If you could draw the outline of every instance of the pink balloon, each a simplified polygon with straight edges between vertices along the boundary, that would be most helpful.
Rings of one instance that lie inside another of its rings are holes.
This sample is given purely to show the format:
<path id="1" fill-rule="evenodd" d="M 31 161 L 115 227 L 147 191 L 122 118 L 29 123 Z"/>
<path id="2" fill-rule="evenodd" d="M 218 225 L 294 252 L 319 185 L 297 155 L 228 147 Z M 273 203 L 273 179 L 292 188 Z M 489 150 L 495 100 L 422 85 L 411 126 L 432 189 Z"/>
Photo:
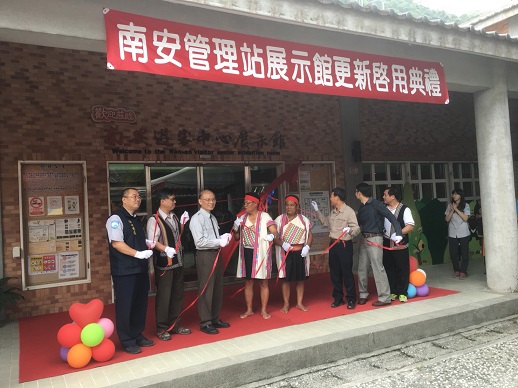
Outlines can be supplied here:
<path id="1" fill-rule="evenodd" d="M 103 327 L 104 333 L 104 338 L 109 338 L 113 333 L 114 329 L 114 325 L 112 321 L 110 319 L 106 318 L 101 318 L 97 323 L 101 326 Z"/>

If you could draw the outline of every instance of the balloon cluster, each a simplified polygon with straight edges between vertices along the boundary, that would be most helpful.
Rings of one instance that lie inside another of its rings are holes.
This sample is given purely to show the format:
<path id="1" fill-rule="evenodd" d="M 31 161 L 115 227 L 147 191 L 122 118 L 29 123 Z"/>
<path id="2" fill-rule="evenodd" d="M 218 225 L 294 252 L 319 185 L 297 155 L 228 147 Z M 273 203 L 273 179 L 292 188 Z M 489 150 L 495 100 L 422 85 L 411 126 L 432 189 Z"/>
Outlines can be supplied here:
<path id="1" fill-rule="evenodd" d="M 422 297 L 427 296 L 429 292 L 429 288 L 426 284 L 426 278 L 427 276 L 424 270 L 418 268 L 418 262 L 416 258 L 410 255 L 410 267 L 409 284 L 408 288 L 407 293 L 408 298 L 412 298 L 416 296 L 420 296 Z"/>
<path id="2" fill-rule="evenodd" d="M 104 307 L 102 301 L 98 299 L 93 299 L 88 304 L 74 303 L 69 310 L 69 314 L 73 322 L 63 325 L 59 330 L 57 334 L 57 340 L 61 346 L 60 353 L 60 358 L 74 368 L 81 368 L 87 365 L 92 358 L 99 362 L 109 361 L 113 356 L 115 352 L 115 345 L 109 338 L 112 334 L 114 330 L 114 324 L 110 319 L 101 317 Z"/>

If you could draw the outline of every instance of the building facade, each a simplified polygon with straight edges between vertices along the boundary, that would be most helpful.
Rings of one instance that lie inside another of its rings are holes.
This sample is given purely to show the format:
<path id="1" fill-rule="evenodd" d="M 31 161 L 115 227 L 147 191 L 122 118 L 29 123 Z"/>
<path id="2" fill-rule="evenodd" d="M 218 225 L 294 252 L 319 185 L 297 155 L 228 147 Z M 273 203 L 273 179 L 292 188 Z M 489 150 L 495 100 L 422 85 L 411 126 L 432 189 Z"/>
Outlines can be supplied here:
<path id="1" fill-rule="evenodd" d="M 139 214 L 149 217 L 153 212 L 152 193 L 165 184 L 177 189 L 178 209 L 196 212 L 196 194 L 202 188 L 214 189 L 223 212 L 238 213 L 243 192 L 264 189 L 282 172 L 298 165 L 298 173 L 272 190 L 270 212 L 281 212 L 278 199 L 287 193 L 296 193 L 307 200 L 312 192 L 325 197 L 333 186 L 345 186 L 350 206 L 355 207 L 354 186 L 364 180 L 371 181 L 378 189 L 390 181 L 391 164 L 409 169 L 400 181 L 416 180 L 415 199 L 431 196 L 445 200 L 456 182 L 472 186 L 471 198 L 481 198 L 483 207 L 495 215 L 484 229 L 505 225 L 507 232 L 487 236 L 488 285 L 495 290 L 514 291 L 516 219 L 509 221 L 509 214 L 514 212 L 513 150 L 518 128 L 518 44 L 508 36 L 497 37 L 357 6 L 344 7 L 333 1 L 238 1 L 229 5 L 224 1 L 148 1 L 145 8 L 137 1 L 107 1 L 104 6 L 141 15 L 246 34 L 355 51 L 443 63 L 450 96 L 449 104 L 441 105 L 354 98 L 278 90 L 107 69 L 102 11 L 96 1 L 54 1 L 44 6 L 35 0 L 7 1 L 0 13 L 1 151 L 0 161 L 3 275 L 20 278 L 25 298 L 12 313 L 13 318 L 67 310 L 71 303 L 99 298 L 108 304 L 112 298 L 105 221 L 118 204 L 122 187 L 137 187 L 144 198 Z M 443 165 L 444 178 L 424 173 L 433 164 Z M 325 258 L 314 254 L 314 271 L 325 270 Z M 325 247 L 326 233 L 322 231 L 313 252 Z M 496 266 L 496 257 L 510 261 L 506 271 Z M 470 176 L 462 178 L 463 165 L 470 165 Z M 232 279 L 232 260 L 226 277 Z M 188 236 L 184 236 L 186 249 L 190 250 Z M 460 178 L 449 170 L 459 168 Z M 72 187 L 72 176 L 80 180 Z M 52 248 L 57 255 L 47 257 Z"/>

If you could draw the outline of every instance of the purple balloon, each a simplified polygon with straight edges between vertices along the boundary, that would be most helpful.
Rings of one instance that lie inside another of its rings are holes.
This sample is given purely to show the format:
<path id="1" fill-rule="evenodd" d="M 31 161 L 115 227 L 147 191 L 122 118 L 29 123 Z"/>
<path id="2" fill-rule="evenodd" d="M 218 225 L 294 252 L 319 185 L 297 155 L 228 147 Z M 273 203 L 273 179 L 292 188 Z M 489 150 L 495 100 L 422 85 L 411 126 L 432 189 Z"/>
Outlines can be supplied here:
<path id="1" fill-rule="evenodd" d="M 428 295 L 429 291 L 429 287 L 425 284 L 421 285 L 423 286 L 417 287 L 416 288 L 416 292 L 417 296 L 423 297 Z"/>
<path id="2" fill-rule="evenodd" d="M 70 348 L 62 346 L 60 350 L 60 355 L 61 359 L 65 362 L 67 362 L 67 356 L 70 349 Z"/>

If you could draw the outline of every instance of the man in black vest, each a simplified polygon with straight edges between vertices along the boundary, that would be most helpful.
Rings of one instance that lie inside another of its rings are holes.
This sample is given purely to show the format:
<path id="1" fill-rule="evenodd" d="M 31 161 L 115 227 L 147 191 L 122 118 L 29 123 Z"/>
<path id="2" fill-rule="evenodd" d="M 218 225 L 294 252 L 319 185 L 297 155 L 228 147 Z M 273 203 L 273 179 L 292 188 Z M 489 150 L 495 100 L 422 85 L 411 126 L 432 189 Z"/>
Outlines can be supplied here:
<path id="1" fill-rule="evenodd" d="M 402 240 L 397 246 L 391 238 L 395 231 L 389 220 L 385 218 L 385 229 L 383 241 L 383 246 L 392 249 L 383 251 L 383 264 L 385 268 L 390 285 L 391 295 L 391 300 L 396 300 L 398 297 L 400 302 L 407 302 L 407 293 L 409 282 L 409 277 L 410 267 L 409 262 L 408 241 L 409 243 L 408 234 L 413 230 L 415 223 L 410 208 L 400 203 L 401 199 L 400 191 L 395 187 L 388 187 L 384 192 L 383 199 L 388 209 L 397 219 L 402 229 Z"/>
<path id="2" fill-rule="evenodd" d="M 155 242 L 153 262 L 155 271 L 155 283 L 156 287 L 155 308 L 157 335 L 159 339 L 164 341 L 171 340 L 171 334 L 190 334 L 192 330 L 182 327 L 179 323 L 178 319 L 182 309 L 184 290 L 183 257 L 183 250 L 180 237 L 183 233 L 184 225 L 190 218 L 186 210 L 179 221 L 173 211 L 176 205 L 175 195 L 171 188 L 163 188 L 158 191 L 155 197 L 158 203 L 159 208 L 154 216 L 149 218 L 147 225 L 147 235 L 149 240 Z"/>
<path id="3" fill-rule="evenodd" d="M 116 328 L 123 350 L 131 354 L 141 353 L 141 347 L 146 347 L 154 345 L 153 341 L 144 337 L 142 333 L 145 327 L 149 286 L 148 267 L 148 258 L 154 254 L 152 250 L 148 249 L 145 232 L 142 224 L 136 213 L 141 203 L 141 198 L 137 190 L 129 187 L 122 192 L 122 205 L 107 221 L 106 226 L 109 244 L 110 264 L 114 290 L 115 300 Z"/>

